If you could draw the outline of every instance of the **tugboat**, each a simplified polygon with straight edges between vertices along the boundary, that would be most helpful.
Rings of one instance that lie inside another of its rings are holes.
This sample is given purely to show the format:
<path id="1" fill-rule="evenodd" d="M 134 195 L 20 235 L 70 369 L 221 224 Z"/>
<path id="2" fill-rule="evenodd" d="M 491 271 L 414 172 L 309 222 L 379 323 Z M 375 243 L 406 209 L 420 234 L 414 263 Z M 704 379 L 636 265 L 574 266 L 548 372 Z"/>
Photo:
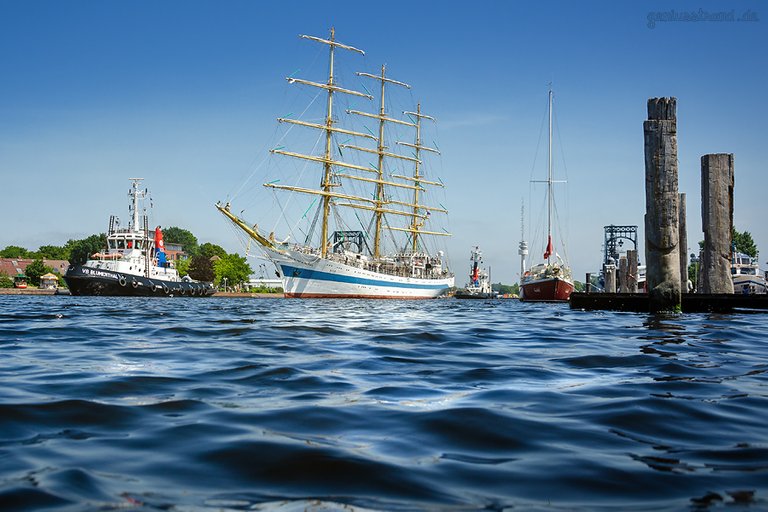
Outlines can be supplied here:
<path id="1" fill-rule="evenodd" d="M 175 296 L 204 297 L 213 295 L 215 291 L 212 283 L 195 281 L 188 277 L 180 277 L 177 271 L 166 258 L 161 229 L 159 225 L 152 233 L 148 228 L 148 220 L 146 215 L 142 215 L 143 227 L 139 223 L 139 200 L 144 198 L 149 192 L 145 189 L 140 191 L 139 186 L 143 178 L 131 178 L 132 186 L 129 192 L 130 203 L 129 208 L 132 214 L 132 221 L 128 228 L 120 228 L 118 219 L 113 214 L 110 219 L 106 250 L 92 255 L 90 259 L 81 265 L 70 265 L 64 277 L 72 295 L 83 296 Z"/>
<path id="2" fill-rule="evenodd" d="M 485 269 L 479 268 L 482 261 L 482 253 L 476 245 L 471 251 L 470 259 L 471 263 L 469 276 L 470 280 L 464 289 L 457 290 L 454 297 L 458 299 L 488 299 L 495 298 L 491 286 L 489 273 Z"/>

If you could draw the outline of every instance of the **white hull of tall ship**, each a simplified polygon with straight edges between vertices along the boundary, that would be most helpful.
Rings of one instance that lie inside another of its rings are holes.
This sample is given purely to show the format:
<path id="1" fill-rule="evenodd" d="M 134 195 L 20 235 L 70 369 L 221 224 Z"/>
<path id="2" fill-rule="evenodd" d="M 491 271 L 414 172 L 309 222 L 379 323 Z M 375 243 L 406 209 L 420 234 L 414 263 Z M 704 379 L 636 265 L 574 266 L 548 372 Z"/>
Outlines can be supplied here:
<path id="1" fill-rule="evenodd" d="M 386 274 L 372 271 L 343 263 L 296 251 L 286 250 L 279 252 L 265 248 L 266 254 L 279 270 L 283 283 L 285 296 L 289 298 L 365 298 L 388 299 L 422 299 L 435 298 L 446 293 L 454 284 L 454 276 L 426 279 Z"/>

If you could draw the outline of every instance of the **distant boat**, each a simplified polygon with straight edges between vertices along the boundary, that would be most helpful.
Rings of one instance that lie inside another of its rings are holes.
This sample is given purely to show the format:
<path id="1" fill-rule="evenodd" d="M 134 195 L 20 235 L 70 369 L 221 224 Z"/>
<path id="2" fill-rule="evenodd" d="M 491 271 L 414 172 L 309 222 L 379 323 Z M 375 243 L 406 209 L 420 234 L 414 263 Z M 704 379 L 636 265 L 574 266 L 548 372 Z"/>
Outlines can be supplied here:
<path id="1" fill-rule="evenodd" d="M 142 216 L 143 225 L 140 225 L 139 200 L 145 197 L 147 190 L 140 190 L 139 185 L 143 178 L 131 178 L 132 186 L 129 192 L 132 221 L 127 228 L 120 228 L 118 219 L 111 215 L 107 242 L 107 246 L 104 251 L 92 255 L 90 259 L 81 265 L 70 265 L 64 277 L 72 295 L 125 296 L 180 296 L 199 297 L 212 295 L 216 292 L 211 283 L 195 281 L 187 277 L 182 278 L 166 259 L 161 229 L 159 225 L 154 231 L 149 231 L 147 215 Z"/>
<path id="2" fill-rule="evenodd" d="M 365 133 L 342 127 L 333 103 L 344 95 L 372 100 L 373 95 L 339 87 L 335 73 L 334 56 L 338 49 L 363 54 L 362 50 L 339 43 L 332 28 L 329 39 L 303 35 L 299 37 L 329 46 L 329 73 L 326 84 L 290 77 L 287 82 L 322 89 L 327 94 L 322 122 L 280 117 L 279 122 L 320 131 L 321 154 L 305 154 L 274 148 L 271 153 L 317 164 L 317 173 L 302 182 L 300 176 L 287 176 L 263 185 L 278 191 L 313 197 L 304 215 L 316 204 L 314 219 L 303 240 L 296 243 L 281 242 L 272 234 L 261 233 L 256 225 L 248 222 L 232 212 L 229 203 L 216 205 L 218 210 L 259 245 L 264 254 L 275 266 L 287 298 L 379 298 L 412 299 L 434 298 L 447 293 L 454 284 L 454 277 L 447 267 L 442 251 L 428 251 L 424 243 L 429 237 L 450 235 L 445 231 L 429 227 L 435 217 L 448 212 L 444 207 L 425 203 L 431 189 L 444 186 L 442 181 L 426 177 L 422 165 L 427 154 L 440 152 L 422 143 L 422 121 L 435 119 L 422 113 L 420 103 L 414 111 L 403 112 L 403 119 L 389 114 L 385 104 L 386 86 L 411 87 L 386 76 L 383 65 L 380 74 L 356 73 L 361 77 L 374 80 L 379 91 L 379 107 L 375 113 L 348 109 L 350 117 L 373 119 L 377 129 Z M 413 130 L 409 143 L 384 139 L 396 127 Z M 350 155 L 374 154 L 371 163 L 350 161 Z M 375 142 L 375 147 L 364 147 L 346 141 L 365 139 Z M 389 144 L 407 147 L 410 154 L 395 153 Z M 385 250 L 385 242 L 392 240 L 392 246 Z M 366 213 L 371 216 L 366 220 L 361 219 Z"/>
<path id="3" fill-rule="evenodd" d="M 548 174 L 546 182 L 547 188 L 547 244 L 543 256 L 545 262 L 537 264 L 523 274 L 521 281 L 521 300 L 528 301 L 567 301 L 574 289 L 571 269 L 556 252 L 552 240 L 553 193 L 552 188 L 554 182 L 553 177 L 552 154 L 552 121 L 553 93 L 550 87 L 548 98 Z"/>
<path id="4" fill-rule="evenodd" d="M 734 293 L 741 294 L 767 294 L 768 288 L 765 276 L 761 273 L 757 259 L 743 253 L 739 253 L 734 251 L 732 255 L 731 270 L 734 288 Z"/>
<path id="5" fill-rule="evenodd" d="M 492 291 L 489 272 L 485 269 L 481 267 L 482 261 L 482 253 L 477 246 L 471 250 L 470 257 L 470 264 L 469 281 L 465 287 L 456 291 L 454 297 L 458 299 L 487 299 L 494 298 L 495 294 Z"/>

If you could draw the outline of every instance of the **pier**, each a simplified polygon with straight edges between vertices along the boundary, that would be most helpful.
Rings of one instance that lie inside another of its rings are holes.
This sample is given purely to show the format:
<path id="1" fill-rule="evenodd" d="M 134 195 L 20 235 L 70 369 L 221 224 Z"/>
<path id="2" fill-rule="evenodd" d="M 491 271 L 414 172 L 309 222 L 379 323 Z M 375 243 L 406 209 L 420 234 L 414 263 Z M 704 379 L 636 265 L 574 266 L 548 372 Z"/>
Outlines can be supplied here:
<path id="1" fill-rule="evenodd" d="M 646 202 L 645 224 L 646 280 L 646 293 L 632 293 L 630 276 L 636 275 L 636 252 L 629 251 L 614 264 L 616 253 L 603 267 L 605 287 L 603 293 L 593 293 L 588 285 L 585 293 L 573 293 L 570 298 L 571 309 L 643 312 L 731 312 L 737 310 L 768 310 L 768 295 L 735 294 L 731 272 L 731 242 L 733 223 L 734 154 L 708 154 L 701 157 L 701 211 L 704 236 L 699 282 L 696 286 L 698 293 L 689 293 L 687 269 L 686 195 L 678 192 L 678 175 L 676 113 L 676 98 L 650 98 L 648 102 L 648 118 L 644 123 Z M 611 226 L 605 228 L 613 234 L 618 228 Z M 606 234 L 606 252 L 609 239 Z"/>
<path id="2" fill-rule="evenodd" d="M 688 313 L 717 312 L 727 313 L 739 310 L 768 310 L 768 295 L 748 295 L 723 293 L 711 294 L 688 293 L 681 295 L 681 312 Z M 591 310 L 602 310 L 636 312 L 650 312 L 649 296 L 645 294 L 617 293 L 573 293 L 570 298 L 570 309 Z"/>

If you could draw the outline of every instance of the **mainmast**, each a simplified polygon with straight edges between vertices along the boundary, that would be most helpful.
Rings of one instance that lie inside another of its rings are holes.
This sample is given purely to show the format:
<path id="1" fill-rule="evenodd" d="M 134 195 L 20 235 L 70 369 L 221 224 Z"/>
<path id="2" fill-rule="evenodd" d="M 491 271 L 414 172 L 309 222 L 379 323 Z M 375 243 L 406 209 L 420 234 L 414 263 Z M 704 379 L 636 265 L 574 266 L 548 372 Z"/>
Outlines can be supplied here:
<path id="1" fill-rule="evenodd" d="M 381 65 L 381 76 L 374 75 L 358 71 L 357 76 L 372 78 L 380 81 L 380 107 L 378 116 L 368 116 L 378 118 L 379 122 L 379 130 L 377 150 L 378 158 L 377 172 L 378 178 L 374 196 L 376 201 L 374 214 L 375 222 L 374 247 L 373 254 L 374 259 L 379 259 L 381 255 L 381 233 L 382 231 L 384 210 L 383 206 L 386 202 L 384 172 L 384 160 L 385 156 L 396 157 L 400 156 L 386 152 L 387 147 L 384 140 L 385 126 L 385 122 L 396 122 L 399 124 L 412 124 L 390 118 L 386 115 L 385 96 L 385 87 L 387 83 L 402 86 L 410 90 L 410 85 L 385 77 L 386 65 Z M 418 184 L 408 187 L 418 191 Z M 352 110 L 351 113 L 364 114 Z M 390 185 L 397 185 L 394 182 Z"/>
<path id="2" fill-rule="evenodd" d="M 548 242 L 546 253 L 547 262 L 549 263 L 551 255 L 551 248 L 552 244 L 551 240 L 552 234 L 551 230 L 552 218 L 552 203 L 553 199 L 552 188 L 553 181 L 552 164 L 552 118 L 553 92 L 550 84 L 548 96 L 548 171 L 547 188 L 548 210 L 548 222 L 547 226 Z"/>
<path id="3" fill-rule="evenodd" d="M 548 168 L 547 179 L 542 181 L 536 180 L 532 180 L 533 183 L 546 183 L 547 187 L 547 244 L 544 255 L 544 259 L 549 263 L 554 250 L 552 242 L 552 221 L 554 200 L 553 187 L 553 183 L 565 183 L 565 181 L 555 180 L 553 178 L 552 145 L 553 123 L 553 92 L 550 84 L 548 95 Z"/>

